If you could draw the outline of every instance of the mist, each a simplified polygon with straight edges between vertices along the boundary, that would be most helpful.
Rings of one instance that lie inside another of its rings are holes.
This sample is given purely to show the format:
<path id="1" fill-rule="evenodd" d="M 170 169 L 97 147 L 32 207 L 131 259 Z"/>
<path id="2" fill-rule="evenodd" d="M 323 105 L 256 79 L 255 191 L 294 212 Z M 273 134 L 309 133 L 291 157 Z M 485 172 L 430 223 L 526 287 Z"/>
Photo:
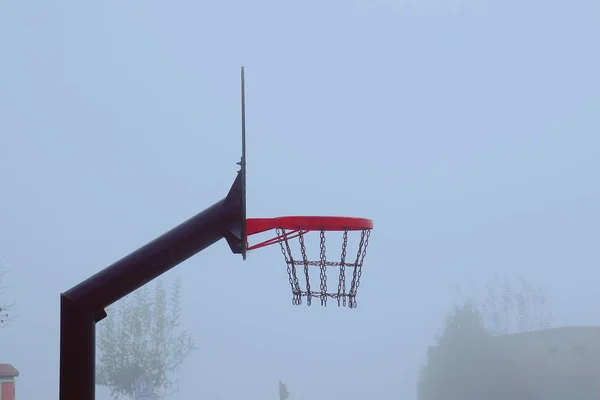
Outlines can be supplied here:
<path id="1" fill-rule="evenodd" d="M 600 135 L 600 59 L 596 53 L 600 3 L 584 0 L 566 2 L 366 0 L 288 3 L 271 1 L 179 2 L 140 1 L 58 2 L 0 0 L 0 308 L 8 306 L 9 319 L 2 323 L 0 364 L 10 364 L 20 372 L 15 382 L 16 399 L 58 399 L 60 294 L 226 196 L 237 173 L 240 156 L 240 65 L 246 66 L 247 210 L 249 218 L 295 215 L 337 215 L 370 218 L 374 223 L 354 310 L 335 303 L 293 306 L 286 264 L 278 244 L 251 251 L 244 262 L 223 239 L 160 277 L 168 298 L 179 281 L 181 311 L 173 335 L 184 335 L 192 344 L 179 367 L 165 371 L 170 389 L 155 391 L 166 399 L 278 399 L 284 383 L 290 400 L 419 398 L 423 371 L 457 307 L 472 305 L 482 330 L 494 340 L 494 354 L 509 355 L 515 337 L 553 329 L 598 325 L 597 250 L 600 221 Z M 555 339 L 530 339 L 523 346 L 560 367 L 556 354 L 585 355 L 585 366 L 598 363 L 588 333 Z M 500 293 L 506 279 L 517 293 L 523 280 L 544 294 L 543 312 L 524 315 L 515 297 L 510 316 L 498 323 L 505 302 L 487 303 L 490 285 Z M 108 309 L 109 317 L 97 324 L 97 337 L 136 298 L 137 292 Z M 97 384 L 96 400 L 112 400 L 111 386 Z M 306 248 L 318 260 L 319 242 L 312 236 Z M 154 302 L 157 280 L 146 285 L 148 303 Z M 327 249 L 332 258 L 339 257 L 339 237 Z M 337 284 L 337 275 L 328 276 L 331 291 Z M 550 316 L 541 325 L 537 314 Z"/>

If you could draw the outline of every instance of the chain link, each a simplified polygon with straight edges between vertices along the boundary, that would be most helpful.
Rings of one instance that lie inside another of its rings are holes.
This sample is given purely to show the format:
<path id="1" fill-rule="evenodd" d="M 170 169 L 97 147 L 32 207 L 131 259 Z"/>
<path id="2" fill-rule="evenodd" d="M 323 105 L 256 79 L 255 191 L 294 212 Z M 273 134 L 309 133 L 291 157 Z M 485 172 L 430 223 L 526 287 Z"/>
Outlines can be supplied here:
<path id="1" fill-rule="evenodd" d="M 369 240 L 371 231 L 369 230 L 363 230 L 361 238 L 361 240 L 363 235 L 364 237 L 364 245 L 359 263 L 358 264 L 358 271 L 356 285 L 354 292 L 354 297 L 356 297 L 357 292 L 360 285 L 360 279 L 362 275 L 362 267 L 369 243 Z M 356 308 L 356 302 L 355 300 L 354 305 Z"/>
<path id="2" fill-rule="evenodd" d="M 320 235 L 320 278 L 321 282 L 320 286 L 321 290 L 321 298 L 320 298 L 322 306 L 326 306 L 327 300 L 327 276 L 326 269 L 327 265 L 326 254 L 326 250 L 325 231 L 321 230 Z"/>
<path id="3" fill-rule="evenodd" d="M 307 258 L 305 245 L 304 240 L 304 232 L 300 231 L 299 234 L 299 239 L 302 257 L 303 258 L 305 278 L 306 280 L 306 289 L 307 305 L 309 306 L 311 305 L 312 295 L 310 284 L 309 267 L 309 262 Z"/>
<path id="4" fill-rule="evenodd" d="M 319 298 L 322 306 L 326 306 L 328 297 L 336 299 L 339 306 L 357 308 L 356 296 L 361 283 L 362 267 L 369 243 L 370 230 L 366 229 L 362 230 L 355 262 L 347 262 L 348 231 L 343 231 L 342 249 L 340 261 L 327 261 L 326 256 L 327 251 L 326 244 L 326 231 L 320 230 L 320 261 L 308 261 L 304 237 L 306 232 L 300 231 L 296 234 L 299 239 L 302 260 L 294 260 L 288 240 L 288 233 L 283 229 L 276 229 L 279 241 L 287 267 L 288 279 L 293 293 L 292 304 L 297 305 L 302 304 L 302 297 L 306 297 L 307 306 L 311 306 L 313 296 Z M 327 268 L 336 266 L 340 268 L 337 292 L 327 293 Z M 313 266 L 320 266 L 320 291 L 311 290 L 309 268 Z M 302 265 L 306 282 L 306 291 L 302 290 L 299 283 L 296 266 Z M 352 268 L 352 279 L 348 292 L 346 286 L 346 268 Z"/>
<path id="5" fill-rule="evenodd" d="M 346 307 L 346 292 L 345 271 L 346 265 L 345 261 L 347 253 L 348 232 L 346 229 L 343 234 L 342 251 L 341 253 L 340 270 L 338 285 L 338 289 L 337 296 L 338 308 L 341 304 L 339 303 L 343 302 L 343 306 Z"/>
<path id="6" fill-rule="evenodd" d="M 339 267 L 343 264 L 338 261 L 327 261 L 326 260 L 325 265 L 329 267 Z M 308 265 L 311 266 L 319 266 L 321 265 L 321 261 L 308 261 Z M 353 262 L 345 262 L 344 265 L 347 267 L 352 267 L 352 269 L 355 265 L 355 263 Z M 295 265 L 299 265 L 303 266 L 304 265 L 304 261 L 300 260 L 294 260 Z"/>
<path id="7" fill-rule="evenodd" d="M 287 271 L 291 288 L 293 295 L 292 304 L 297 305 L 301 304 L 301 292 L 299 284 L 297 277 L 295 264 L 286 234 L 285 230 L 280 230 L 278 227 L 276 230 L 277 235 L 280 239 L 279 242 L 281 247 L 281 251 L 285 259 L 287 266 Z"/>
<path id="8" fill-rule="evenodd" d="M 357 308 L 356 296 L 358 288 L 360 285 L 360 278 L 362 274 L 362 263 L 366 254 L 368 244 L 368 240 L 370 235 L 370 230 L 363 230 L 361 233 L 361 237 L 357 252 L 357 256 L 356 261 L 353 272 L 353 277 L 349 295 L 350 308 Z"/>

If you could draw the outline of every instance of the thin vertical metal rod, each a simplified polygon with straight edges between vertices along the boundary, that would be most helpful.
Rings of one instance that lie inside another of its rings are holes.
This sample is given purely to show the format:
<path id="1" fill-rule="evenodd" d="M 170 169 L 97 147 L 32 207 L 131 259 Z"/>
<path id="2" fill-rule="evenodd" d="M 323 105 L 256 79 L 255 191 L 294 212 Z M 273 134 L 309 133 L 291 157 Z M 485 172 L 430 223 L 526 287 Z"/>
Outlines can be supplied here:
<path id="1" fill-rule="evenodd" d="M 241 199 L 242 203 L 241 210 L 242 216 L 241 232 L 241 253 L 244 260 L 246 259 L 247 244 L 246 217 L 246 121 L 245 98 L 245 82 L 244 65 L 241 68 L 241 119 L 242 141 L 242 158 L 240 162 L 240 170 L 242 190 L 242 197 Z"/>
<path id="2" fill-rule="evenodd" d="M 241 70 L 241 107 L 242 141 L 242 166 L 244 169 L 246 162 L 246 126 L 245 119 L 246 115 L 245 108 L 245 83 L 244 68 L 242 65 Z M 245 176 L 243 184 L 245 188 Z"/>

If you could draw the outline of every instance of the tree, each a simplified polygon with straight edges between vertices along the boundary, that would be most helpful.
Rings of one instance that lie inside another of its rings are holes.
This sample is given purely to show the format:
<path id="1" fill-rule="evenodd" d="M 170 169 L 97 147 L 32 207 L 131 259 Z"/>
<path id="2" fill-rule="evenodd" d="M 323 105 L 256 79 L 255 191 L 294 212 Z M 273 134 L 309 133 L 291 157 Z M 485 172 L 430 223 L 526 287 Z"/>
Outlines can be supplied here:
<path id="1" fill-rule="evenodd" d="M 518 365 L 503 357 L 495 345 L 493 336 L 485 328 L 483 319 L 477 306 L 470 301 L 456 306 L 447 316 L 445 326 L 441 334 L 437 336 L 436 344 L 428 349 L 427 360 L 420 373 L 418 384 L 418 400 L 459 399 L 463 400 L 498 399 L 507 399 L 520 400 L 529 398 L 528 389 L 521 376 Z"/>
<path id="2" fill-rule="evenodd" d="M 6 326 L 13 319 L 10 313 L 10 309 L 14 306 L 14 303 L 7 303 L 3 300 L 0 304 L 0 328 Z M 5 269 L 0 266 L 0 294 L 7 287 L 2 285 L 3 279 L 6 273 Z"/>
<path id="3" fill-rule="evenodd" d="M 279 384 L 279 396 L 280 400 L 285 400 L 289 397 L 289 393 L 287 389 L 287 387 L 280 379 Z"/>
<path id="4" fill-rule="evenodd" d="M 502 278 L 495 274 L 492 281 L 486 285 L 486 295 L 482 301 L 478 303 L 478 309 L 483 319 L 485 327 L 493 334 L 500 335 L 546 329 L 552 327 L 553 314 L 548 311 L 548 296 L 542 287 L 531 284 L 526 279 L 521 277 L 516 285 L 506 276 Z M 460 296 L 465 296 L 460 286 L 457 290 Z M 472 302 L 474 296 L 468 296 L 466 300 L 461 300 Z"/>
<path id="5" fill-rule="evenodd" d="M 463 304 L 455 306 L 446 318 L 445 325 L 441 334 L 436 337 L 436 345 L 429 347 L 427 355 L 427 360 L 421 371 L 418 384 L 419 400 L 431 400 L 440 398 L 443 393 L 448 394 L 448 398 L 461 398 L 456 391 L 464 385 L 464 375 L 468 375 L 474 371 L 467 371 L 467 367 L 471 370 L 474 365 L 474 359 L 478 352 L 471 350 L 471 346 L 479 350 L 486 349 L 489 338 L 489 334 L 485 330 L 481 317 L 474 304 L 467 302 Z M 457 380 L 457 373 L 462 376 Z"/>
<path id="6" fill-rule="evenodd" d="M 162 392 L 173 389 L 174 384 L 170 376 L 172 372 L 178 371 L 195 348 L 195 344 L 190 334 L 180 329 L 181 301 L 181 282 L 178 278 L 168 296 L 163 281 L 157 280 L 152 294 L 148 284 L 109 308 L 108 316 L 102 323 L 99 330 L 97 371 L 96 384 L 110 388 L 113 398 L 121 396 L 133 397 L 136 378 L 144 374 L 148 375 L 155 389 Z"/>

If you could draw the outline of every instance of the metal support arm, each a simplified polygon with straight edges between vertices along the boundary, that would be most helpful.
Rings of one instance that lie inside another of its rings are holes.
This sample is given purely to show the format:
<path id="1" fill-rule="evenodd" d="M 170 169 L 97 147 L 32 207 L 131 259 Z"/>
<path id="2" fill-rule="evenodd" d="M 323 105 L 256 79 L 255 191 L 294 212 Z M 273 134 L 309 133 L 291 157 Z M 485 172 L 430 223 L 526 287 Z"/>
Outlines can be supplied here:
<path id="1" fill-rule="evenodd" d="M 225 237 L 234 253 L 241 254 L 246 240 L 242 235 L 243 227 L 243 184 L 242 173 L 239 173 L 228 195 L 223 199 L 142 247 L 77 285 L 61 295 L 60 374 L 60 400 L 93 400 L 95 396 L 95 324 L 106 317 L 105 308 L 221 239 Z"/>

